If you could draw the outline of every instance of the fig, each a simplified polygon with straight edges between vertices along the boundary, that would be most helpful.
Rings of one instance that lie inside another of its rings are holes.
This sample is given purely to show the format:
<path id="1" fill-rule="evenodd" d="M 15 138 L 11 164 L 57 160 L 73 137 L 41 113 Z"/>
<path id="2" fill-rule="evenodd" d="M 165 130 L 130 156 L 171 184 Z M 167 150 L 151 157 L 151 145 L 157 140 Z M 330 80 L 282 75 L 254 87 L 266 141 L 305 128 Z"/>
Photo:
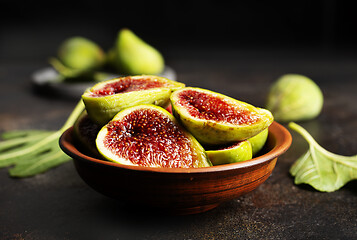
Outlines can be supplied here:
<path id="1" fill-rule="evenodd" d="M 114 48 L 109 51 L 108 56 L 109 60 L 119 72 L 124 73 L 129 75 L 148 74 L 148 75 L 161 73 L 164 68 L 164 59 L 160 52 L 156 49 L 141 39 L 130 30 L 128 29 L 123 29 L 119 31 Z"/>
<path id="2" fill-rule="evenodd" d="M 318 85 L 308 77 L 297 74 L 286 74 L 279 78 L 272 86 L 269 92 L 267 100 L 266 108 L 270 110 L 276 120 L 281 122 L 298 121 L 313 119 L 319 115 L 323 106 L 323 95 Z"/>
<path id="3" fill-rule="evenodd" d="M 252 157 L 252 147 L 250 143 L 246 140 L 224 146 L 217 147 L 213 149 L 206 150 L 206 153 L 209 159 L 213 165 L 217 165 L 233 163 L 239 162 L 251 159 Z"/>
<path id="4" fill-rule="evenodd" d="M 101 156 L 97 150 L 95 141 L 98 133 L 101 128 L 101 126 L 93 122 L 89 117 L 86 111 L 84 110 L 75 122 L 73 126 L 73 136 L 74 140 L 78 146 L 86 152 L 96 157 L 97 157 Z"/>
<path id="5" fill-rule="evenodd" d="M 155 105 L 139 105 L 125 109 L 120 112 L 107 124 L 99 131 L 96 141 L 97 148 L 102 155 L 108 160 L 122 164 L 148 167 L 171 168 L 189 168 L 208 167 L 212 165 L 208 159 L 204 149 L 194 137 L 182 127 L 172 115 L 164 109 Z"/>
<path id="6" fill-rule="evenodd" d="M 90 40 L 83 37 L 72 37 L 65 40 L 60 46 L 58 52 L 58 62 L 55 60 L 52 62 L 55 68 L 61 72 L 67 73 L 72 72 L 83 72 L 99 68 L 104 64 L 105 60 L 105 54 L 101 47 L 94 42 Z"/>
<path id="7" fill-rule="evenodd" d="M 182 123 L 201 144 L 208 144 L 212 145 L 219 144 L 225 144 L 245 140 L 254 136 L 269 126 L 273 121 L 273 117 L 269 110 L 255 107 L 249 104 L 209 90 L 199 88 L 187 87 L 173 92 L 170 98 L 174 115 L 178 119 L 182 122 Z"/>
<path id="8" fill-rule="evenodd" d="M 248 140 L 250 143 L 252 148 L 252 152 L 253 156 L 256 156 L 259 152 L 264 146 L 266 142 L 268 135 L 268 128 L 265 129 L 253 137 L 249 138 Z"/>
<path id="9" fill-rule="evenodd" d="M 118 78 L 100 82 L 95 85 L 90 89 L 87 90 L 82 96 L 82 98 L 89 116 L 98 124 L 103 125 L 113 118 L 117 113 L 125 108 L 141 104 L 154 104 L 159 106 L 166 107 L 169 103 L 169 97 L 173 90 L 181 88 L 185 86 L 184 84 L 164 78 L 150 75 L 141 75 L 139 76 L 130 76 Z"/>

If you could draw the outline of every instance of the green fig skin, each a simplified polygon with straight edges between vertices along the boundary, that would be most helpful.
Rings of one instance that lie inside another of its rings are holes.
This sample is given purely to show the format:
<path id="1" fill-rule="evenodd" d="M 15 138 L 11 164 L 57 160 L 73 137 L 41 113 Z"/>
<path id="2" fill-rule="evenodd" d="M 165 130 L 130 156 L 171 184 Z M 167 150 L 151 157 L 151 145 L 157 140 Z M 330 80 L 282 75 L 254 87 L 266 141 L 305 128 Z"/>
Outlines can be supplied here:
<path id="1" fill-rule="evenodd" d="M 252 147 L 252 152 L 253 156 L 256 156 L 264 146 L 266 142 L 268 135 L 268 128 L 266 128 L 266 129 L 262 131 L 253 137 L 249 138 L 248 140 L 250 143 Z"/>
<path id="2" fill-rule="evenodd" d="M 306 120 L 310 120 L 317 117 L 321 112 L 323 105 L 323 95 L 321 90 L 318 85 L 309 78 L 305 76 L 297 74 L 286 74 L 281 77 L 275 82 L 273 84 L 269 92 L 267 100 L 266 108 L 270 110 L 273 114 L 275 119 L 279 122 L 301 121 Z"/>
<path id="3" fill-rule="evenodd" d="M 64 41 L 59 48 L 58 53 L 58 57 L 62 64 L 66 67 L 76 70 L 85 71 L 99 68 L 104 64 L 105 60 L 105 53 L 97 44 L 90 40 L 82 37 L 73 37 Z"/>
<path id="4" fill-rule="evenodd" d="M 207 155 L 210 160 L 214 166 L 218 165 L 234 163 L 240 162 L 252 159 L 252 147 L 250 143 L 246 140 L 247 141 L 242 141 L 234 144 L 233 143 L 231 147 L 214 150 L 206 150 Z"/>
<path id="5" fill-rule="evenodd" d="M 138 76 L 133 76 L 118 78 L 101 82 L 96 84 L 92 88 L 87 90 L 82 96 L 82 98 L 89 116 L 90 116 L 93 121 L 102 126 L 111 120 L 117 113 L 126 108 L 142 104 L 152 104 L 165 107 L 169 104 L 169 98 L 172 92 L 185 86 L 184 84 L 164 78 L 150 75 L 142 75 Z M 152 88 L 113 94 L 111 95 L 97 96 L 93 96 L 93 93 L 109 84 L 122 81 L 129 79 L 142 79 L 159 82 L 164 84 L 162 87 Z"/>
<path id="6" fill-rule="evenodd" d="M 269 110 L 255 107 L 249 104 L 209 90 L 198 88 L 186 87 L 173 92 L 170 98 L 174 115 L 192 134 L 201 144 L 214 145 L 231 143 L 245 140 L 256 135 L 257 134 L 268 127 L 275 120 Z M 253 115 L 257 118 L 256 122 L 252 123 L 233 124 L 221 121 L 208 120 L 193 116 L 189 113 L 185 106 L 180 103 L 180 94 L 186 91 L 196 91 L 216 97 L 223 100 L 227 103 L 236 107 L 240 110 L 245 111 Z"/>
<path id="7" fill-rule="evenodd" d="M 136 111 L 144 112 L 145 110 L 149 110 L 164 118 L 169 127 L 176 126 L 185 138 L 189 139 L 190 144 L 189 145 L 195 159 L 192 164 L 192 168 L 209 167 L 213 164 L 210 162 L 204 149 L 198 141 L 188 132 L 177 121 L 168 111 L 155 105 L 145 104 L 124 109 L 124 110 L 120 112 L 106 125 L 102 127 L 97 136 L 96 143 L 97 148 L 105 159 L 121 164 L 127 165 L 142 166 L 141 164 L 136 164 L 122 156 L 118 156 L 117 152 L 120 152 L 120 148 L 114 151 L 105 145 L 106 138 L 109 132 L 110 124 L 126 119 L 128 121 L 128 116 Z M 164 138 L 159 138 L 154 141 L 149 141 L 130 143 L 130 145 L 140 146 L 134 151 L 140 152 L 143 154 L 153 155 L 148 149 L 158 149 L 154 147 L 146 148 L 142 145 L 158 144 L 161 143 L 166 144 Z M 126 122 L 130 126 L 134 126 L 129 130 L 131 139 L 135 138 L 140 139 L 140 136 L 136 134 L 141 134 L 140 125 L 132 122 Z M 142 119 L 148 120 L 149 116 L 141 117 L 135 114 L 135 121 L 142 123 Z M 153 131 L 157 137 L 162 133 L 160 127 L 157 130 L 155 126 Z M 146 163 L 151 167 L 163 167 L 155 163 Z M 145 125 L 144 129 L 150 129 L 150 121 Z M 125 143 L 127 137 L 119 138 L 123 140 L 117 140 Z M 169 145 L 175 144 L 169 139 Z M 130 150 L 122 150 L 130 154 Z M 124 133 L 124 137 L 129 135 Z M 179 151 L 183 151 L 183 149 L 179 149 Z M 164 155 L 166 153 L 159 153 Z M 161 157 L 165 159 L 165 156 Z"/>
<path id="8" fill-rule="evenodd" d="M 117 69 L 119 72 L 124 73 L 128 75 L 135 75 L 144 74 L 153 75 L 161 73 L 163 70 L 165 65 L 163 57 L 159 51 L 141 39 L 130 30 L 128 29 L 121 29 L 118 34 L 115 46 L 110 52 L 109 59 Z"/>

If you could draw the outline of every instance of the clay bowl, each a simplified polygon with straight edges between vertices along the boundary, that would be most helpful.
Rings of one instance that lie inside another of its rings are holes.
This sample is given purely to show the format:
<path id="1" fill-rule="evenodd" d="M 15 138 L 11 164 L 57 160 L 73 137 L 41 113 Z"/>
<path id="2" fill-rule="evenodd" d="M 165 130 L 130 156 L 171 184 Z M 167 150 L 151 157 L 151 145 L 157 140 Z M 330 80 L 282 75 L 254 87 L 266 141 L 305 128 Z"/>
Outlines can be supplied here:
<path id="1" fill-rule="evenodd" d="M 113 198 L 130 203 L 134 207 L 145 207 L 161 210 L 165 212 L 176 214 L 191 214 L 203 212 L 217 207 L 221 203 L 236 198 L 253 190 L 265 181 L 271 174 L 275 166 L 278 157 L 284 153 L 289 147 L 292 141 L 291 136 L 287 129 L 275 122 L 269 128 L 269 133 L 267 143 L 259 156 L 247 161 L 205 168 L 191 169 L 176 169 L 154 168 L 131 166 L 123 165 L 99 159 L 89 155 L 83 152 L 73 144 L 72 133 L 72 127 L 64 132 L 60 139 L 60 145 L 63 151 L 74 159 L 74 164 L 77 171 L 81 178 L 91 187 L 100 193 Z"/>

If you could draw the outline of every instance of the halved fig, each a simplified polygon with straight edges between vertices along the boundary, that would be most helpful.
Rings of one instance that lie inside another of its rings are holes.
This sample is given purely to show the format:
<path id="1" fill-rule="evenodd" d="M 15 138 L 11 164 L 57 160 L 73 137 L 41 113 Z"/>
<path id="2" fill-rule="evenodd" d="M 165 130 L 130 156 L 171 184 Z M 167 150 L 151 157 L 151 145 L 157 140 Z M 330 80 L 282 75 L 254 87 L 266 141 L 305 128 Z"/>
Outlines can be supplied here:
<path id="1" fill-rule="evenodd" d="M 86 111 L 83 111 L 76 121 L 73 126 L 73 137 L 77 145 L 84 150 L 84 151 L 97 157 L 101 156 L 97 150 L 95 141 L 98 133 L 101 128 L 101 126 L 93 122 L 89 117 Z"/>
<path id="2" fill-rule="evenodd" d="M 256 156 L 259 151 L 263 148 L 266 142 L 268 135 L 268 129 L 269 128 L 265 129 L 264 130 L 253 137 L 252 137 L 247 140 L 251 143 L 252 147 L 252 150 L 253 156 Z"/>
<path id="3" fill-rule="evenodd" d="M 90 89 L 86 91 L 82 96 L 88 115 L 98 124 L 103 125 L 110 121 L 118 112 L 126 108 L 141 104 L 152 104 L 165 107 L 169 104 L 169 97 L 173 90 L 179 89 L 185 86 L 184 84 L 164 78 L 150 75 L 142 75 L 140 76 L 130 76 L 118 78 L 101 82 L 95 85 Z"/>
<path id="4" fill-rule="evenodd" d="M 236 143 L 224 146 L 220 146 L 213 149 L 206 150 L 206 153 L 213 165 L 217 165 L 233 163 L 239 162 L 251 159 L 252 157 L 252 148 L 250 142 L 246 141 L 241 141 Z"/>
<path id="5" fill-rule="evenodd" d="M 199 88 L 186 87 L 173 92 L 170 98 L 174 114 L 191 133 L 202 144 L 225 144 L 245 140 L 254 136 L 269 126 L 273 121 L 273 116 L 268 110 L 255 107 L 249 104 L 212 91 Z"/>
<path id="6" fill-rule="evenodd" d="M 140 105 L 128 108 L 120 112 L 106 125 L 99 132 L 96 140 L 96 144 L 99 151 L 106 159 L 122 164 L 151 167 L 176 168 L 189 168 L 208 167 L 212 165 L 208 159 L 204 149 L 195 138 L 182 127 L 171 114 L 164 109 L 154 105 Z"/>

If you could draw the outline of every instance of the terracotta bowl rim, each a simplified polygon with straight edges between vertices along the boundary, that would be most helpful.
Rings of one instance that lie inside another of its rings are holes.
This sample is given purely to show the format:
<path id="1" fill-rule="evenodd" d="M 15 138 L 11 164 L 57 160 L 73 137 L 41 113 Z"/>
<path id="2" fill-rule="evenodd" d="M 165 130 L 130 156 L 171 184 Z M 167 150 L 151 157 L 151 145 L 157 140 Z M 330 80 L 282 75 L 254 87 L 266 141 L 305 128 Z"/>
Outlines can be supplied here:
<path id="1" fill-rule="evenodd" d="M 72 136 L 73 127 L 71 127 L 62 133 L 59 142 L 61 149 L 67 154 L 75 160 L 80 160 L 103 165 L 125 169 L 131 170 L 148 172 L 169 173 L 179 173 L 183 174 L 196 173 L 204 173 L 224 171 L 243 168 L 261 164 L 274 159 L 286 152 L 290 146 L 292 141 L 291 135 L 285 127 L 278 123 L 274 121 L 269 127 L 269 134 L 275 141 L 275 146 L 268 152 L 264 154 L 247 161 L 215 166 L 199 168 L 162 168 L 146 167 L 126 165 L 99 159 L 87 155 L 83 153 L 74 146 L 72 142 Z"/>

